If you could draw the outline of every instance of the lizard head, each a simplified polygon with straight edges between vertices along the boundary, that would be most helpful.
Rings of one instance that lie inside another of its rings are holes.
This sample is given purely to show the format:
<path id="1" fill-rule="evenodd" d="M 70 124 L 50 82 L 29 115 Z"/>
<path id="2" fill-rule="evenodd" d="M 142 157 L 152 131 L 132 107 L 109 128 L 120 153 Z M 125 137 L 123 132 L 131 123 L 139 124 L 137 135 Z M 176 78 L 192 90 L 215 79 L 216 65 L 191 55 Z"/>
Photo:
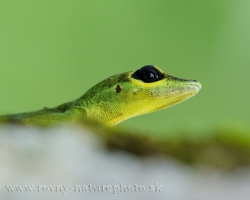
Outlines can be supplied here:
<path id="1" fill-rule="evenodd" d="M 88 118 L 95 120 L 107 125 L 112 126 L 122 121 L 132 117 L 160 110 L 175 105 L 184 101 L 198 93 L 201 88 L 201 84 L 195 80 L 188 80 L 175 77 L 165 73 L 159 68 L 153 65 L 147 65 L 137 70 L 130 72 L 126 72 L 121 74 L 112 76 L 99 83 L 90 89 L 83 97 Z"/>

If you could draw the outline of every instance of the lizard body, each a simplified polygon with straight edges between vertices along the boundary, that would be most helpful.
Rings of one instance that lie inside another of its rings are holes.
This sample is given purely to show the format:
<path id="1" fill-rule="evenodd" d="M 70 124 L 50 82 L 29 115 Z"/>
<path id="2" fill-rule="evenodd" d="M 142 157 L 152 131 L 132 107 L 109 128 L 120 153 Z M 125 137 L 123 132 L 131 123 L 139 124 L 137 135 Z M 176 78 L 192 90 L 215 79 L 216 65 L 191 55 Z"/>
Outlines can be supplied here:
<path id="1" fill-rule="evenodd" d="M 62 122 L 69 122 L 78 121 L 82 119 L 93 120 L 108 126 L 114 126 L 120 122 L 132 117 L 152 112 L 166 108 L 182 102 L 198 93 L 201 88 L 201 84 L 195 80 L 188 80 L 174 77 L 165 73 L 158 67 L 151 65 L 147 65 L 138 70 L 130 72 L 126 72 L 121 74 L 112 76 L 97 84 L 91 88 L 81 97 L 75 100 L 53 108 L 45 108 L 41 110 L 32 112 L 0 116 L 0 121 L 5 122 L 13 122 L 30 125 L 35 125 L 46 126 L 56 124 Z"/>

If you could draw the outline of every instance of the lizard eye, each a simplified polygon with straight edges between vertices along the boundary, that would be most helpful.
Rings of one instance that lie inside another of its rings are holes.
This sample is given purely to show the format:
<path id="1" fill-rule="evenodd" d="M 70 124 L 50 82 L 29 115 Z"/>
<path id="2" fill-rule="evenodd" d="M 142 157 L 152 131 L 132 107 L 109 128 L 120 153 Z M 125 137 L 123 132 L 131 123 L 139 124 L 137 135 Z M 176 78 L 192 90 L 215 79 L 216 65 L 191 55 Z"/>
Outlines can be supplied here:
<path id="1" fill-rule="evenodd" d="M 141 80 L 144 82 L 149 83 L 155 82 L 162 79 L 162 74 L 152 65 L 147 65 L 143 67 L 135 72 L 132 76 L 133 78 Z"/>

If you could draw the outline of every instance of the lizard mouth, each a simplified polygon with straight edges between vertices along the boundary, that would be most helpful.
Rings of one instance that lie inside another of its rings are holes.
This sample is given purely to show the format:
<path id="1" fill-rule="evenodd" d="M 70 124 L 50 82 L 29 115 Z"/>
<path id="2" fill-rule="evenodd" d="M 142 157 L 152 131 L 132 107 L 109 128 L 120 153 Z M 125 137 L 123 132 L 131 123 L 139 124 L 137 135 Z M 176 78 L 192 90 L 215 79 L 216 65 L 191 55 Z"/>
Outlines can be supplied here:
<path id="1" fill-rule="evenodd" d="M 196 81 L 194 82 L 192 82 L 191 85 L 195 87 L 193 88 L 197 91 L 195 92 L 200 92 L 198 91 L 202 88 L 202 84 L 201 86 L 200 82 Z"/>

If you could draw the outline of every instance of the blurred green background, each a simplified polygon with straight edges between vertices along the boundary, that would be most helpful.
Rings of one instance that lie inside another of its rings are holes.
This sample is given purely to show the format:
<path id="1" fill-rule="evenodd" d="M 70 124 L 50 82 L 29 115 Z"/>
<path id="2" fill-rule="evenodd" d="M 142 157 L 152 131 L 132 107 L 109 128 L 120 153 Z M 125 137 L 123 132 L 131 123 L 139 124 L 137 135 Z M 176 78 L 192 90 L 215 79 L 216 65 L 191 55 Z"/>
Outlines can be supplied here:
<path id="1" fill-rule="evenodd" d="M 14 1 L 0 0 L 0 91 L 1 97 L 0 110 L 1 114 L 13 113 L 36 110 L 44 106 L 51 107 L 78 98 L 89 88 L 100 81 L 112 75 L 137 69 L 147 64 L 154 64 L 162 68 L 165 72 L 178 77 L 199 80 L 204 86 L 198 95 L 182 104 L 165 110 L 125 121 L 117 126 L 140 130 L 154 131 L 161 132 L 176 129 L 202 130 L 220 125 L 230 125 L 235 122 L 249 126 L 250 112 L 249 98 L 250 94 L 249 80 L 250 70 L 250 2 L 246 0 L 177 1 L 161 0 L 134 1 L 130 0 L 122 1 L 111 0 L 107 1 L 63 0 L 53 1 L 49 0 L 37 1 L 30 0 Z"/>

